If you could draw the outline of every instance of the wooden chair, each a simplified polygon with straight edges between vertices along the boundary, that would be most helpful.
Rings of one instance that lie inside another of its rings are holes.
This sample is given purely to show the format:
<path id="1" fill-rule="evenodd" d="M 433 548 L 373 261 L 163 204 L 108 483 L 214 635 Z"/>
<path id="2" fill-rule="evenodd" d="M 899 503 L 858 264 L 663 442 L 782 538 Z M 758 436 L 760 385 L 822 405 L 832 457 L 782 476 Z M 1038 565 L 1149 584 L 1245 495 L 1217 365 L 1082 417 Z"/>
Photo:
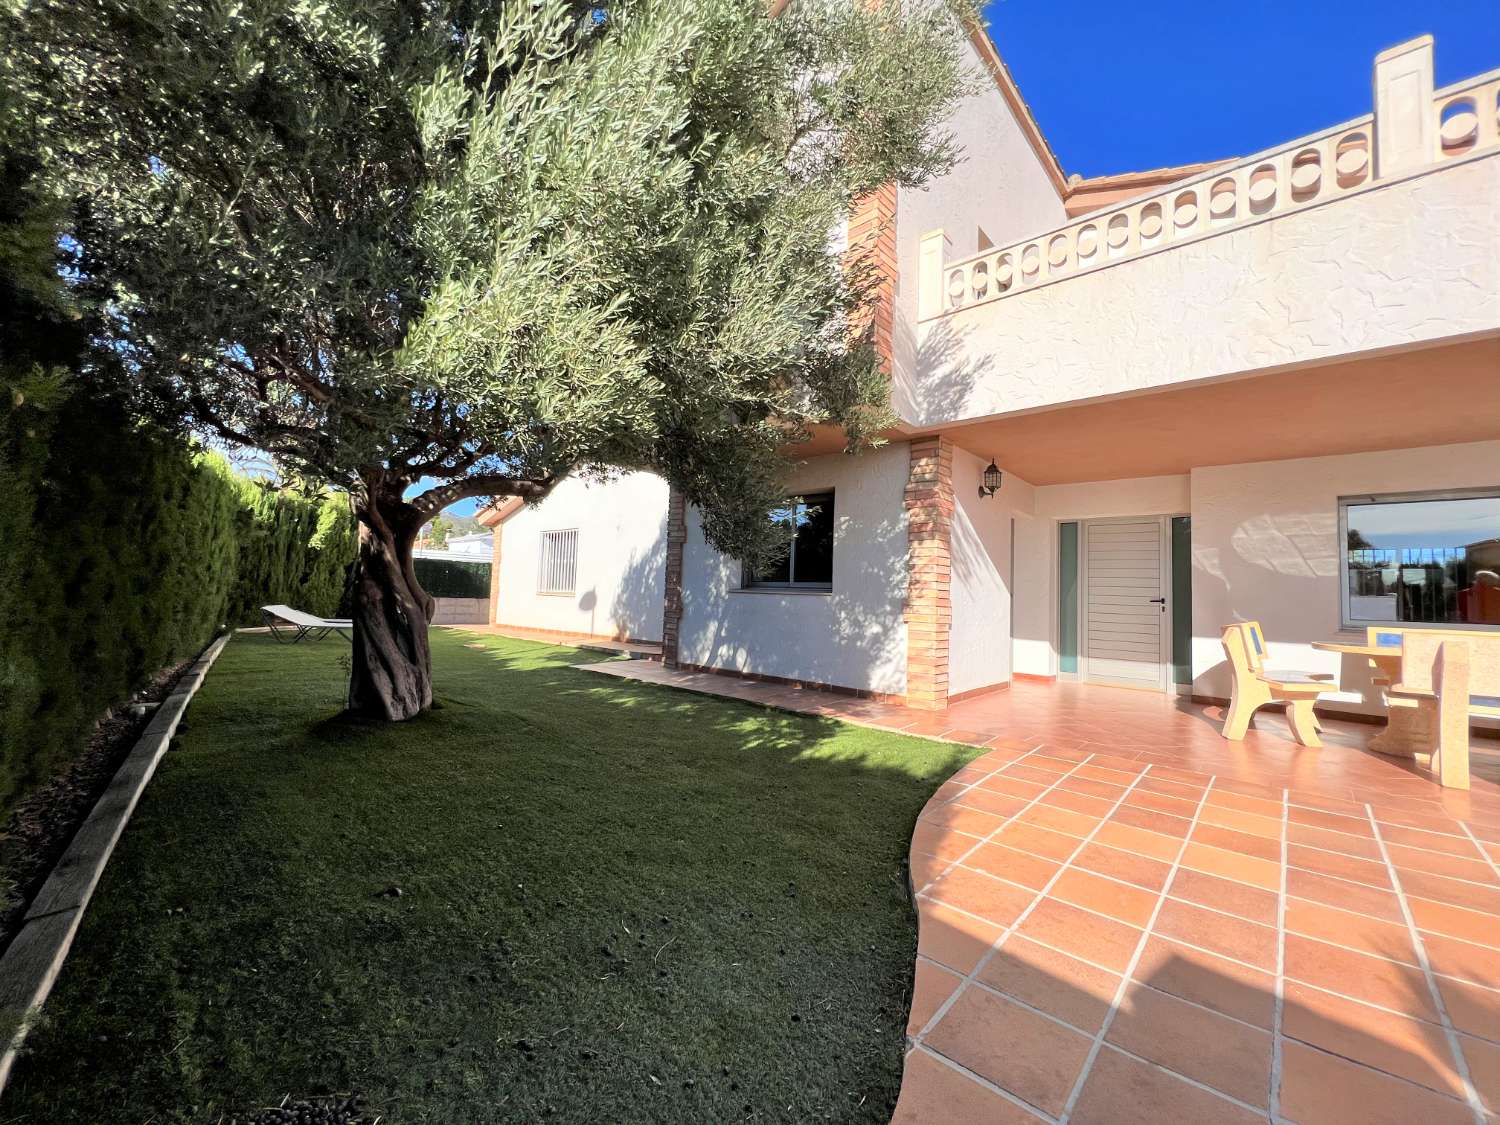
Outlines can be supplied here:
<path id="1" fill-rule="evenodd" d="M 1265 668 L 1266 643 L 1259 622 L 1232 623 L 1222 631 L 1221 640 L 1234 677 L 1231 702 L 1222 731 L 1223 737 L 1232 741 L 1242 741 L 1255 711 L 1268 704 L 1285 703 L 1293 736 L 1300 744 L 1314 748 L 1322 746 L 1317 734 L 1321 728 L 1312 707 L 1319 695 L 1335 688 L 1332 676 Z"/>
<path id="2" fill-rule="evenodd" d="M 1477 633 L 1457 636 L 1454 631 L 1409 630 L 1404 633 L 1400 678 L 1389 690 L 1393 697 L 1417 700 L 1437 700 L 1437 720 L 1432 749 L 1431 769 L 1440 786 L 1470 789 L 1469 764 L 1470 716 L 1500 717 L 1500 635 Z"/>

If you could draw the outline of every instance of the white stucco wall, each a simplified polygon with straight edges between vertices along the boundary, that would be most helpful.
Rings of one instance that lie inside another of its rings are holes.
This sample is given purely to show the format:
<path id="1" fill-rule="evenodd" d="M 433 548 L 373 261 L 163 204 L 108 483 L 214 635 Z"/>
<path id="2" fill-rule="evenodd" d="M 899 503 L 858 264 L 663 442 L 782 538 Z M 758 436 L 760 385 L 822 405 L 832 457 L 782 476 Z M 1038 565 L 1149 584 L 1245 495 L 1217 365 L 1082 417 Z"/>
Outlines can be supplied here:
<path id="1" fill-rule="evenodd" d="M 791 492 L 834 490 L 835 527 L 832 593 L 742 591 L 740 564 L 706 545 L 696 511 L 690 511 L 684 555 L 683 612 L 678 643 L 681 662 L 895 694 L 905 692 L 906 628 L 903 619 L 907 574 L 903 494 L 909 467 L 909 446 L 902 442 L 858 456 L 836 455 L 814 458 L 796 470 L 790 480 Z"/>
<path id="2" fill-rule="evenodd" d="M 978 91 L 962 101 L 948 123 L 963 159 L 951 172 L 918 189 L 899 189 L 897 215 L 897 256 L 899 273 L 893 329 L 894 374 L 892 403 L 902 417 L 915 417 L 920 391 L 911 378 L 914 370 L 933 366 L 936 357 L 918 357 L 916 335 L 918 248 L 922 235 L 941 227 L 951 240 L 950 255 L 960 257 L 977 252 L 980 227 L 998 247 L 1061 224 L 1067 219 L 1064 205 L 1014 114 L 966 38 L 964 42 L 966 64 L 981 76 Z"/>
<path id="3" fill-rule="evenodd" d="M 541 505 L 521 509 L 502 524 L 500 579 L 494 621 L 503 625 L 650 640 L 661 638 L 665 564 L 665 536 L 668 487 L 664 480 L 648 473 L 631 473 L 603 484 L 574 477 L 563 481 Z M 537 593 L 542 531 L 579 529 L 577 576 L 573 595 L 550 595 Z"/>
<path id="4" fill-rule="evenodd" d="M 1181 515 L 1190 513 L 1190 479 L 1186 474 L 1035 487 L 1033 491 L 1034 518 L 1017 521 L 1014 671 L 1024 674 L 1049 676 L 1058 674 L 1056 593 L 1058 524 L 1063 521 L 1151 515 Z"/>
<path id="5" fill-rule="evenodd" d="M 1310 642 L 1331 639 L 1341 630 L 1341 591 L 1339 570 L 1338 499 L 1343 496 L 1500 485 L 1500 441 L 1197 469 L 1191 474 L 1193 566 L 1193 668 L 1195 693 L 1227 698 L 1230 685 L 1218 632 L 1229 621 L 1259 619 L 1270 645 L 1270 666 L 1340 674 L 1343 691 L 1334 697 L 1342 709 L 1381 713 L 1364 660 L 1313 650 Z"/>
<path id="6" fill-rule="evenodd" d="M 902 400 L 903 416 L 925 426 L 1270 369 L 1494 331 L 1500 322 L 1500 152 L 1435 169 L 1367 191 L 1101 268 L 925 322 L 917 333 L 920 392 Z M 957 244 L 949 252 L 954 259 L 970 252 Z"/>
<path id="7" fill-rule="evenodd" d="M 987 461 L 961 450 L 955 450 L 953 468 L 955 512 L 951 537 L 951 573 L 950 596 L 952 615 L 949 660 L 949 689 L 951 696 L 1011 681 L 1012 667 L 1012 602 L 1013 578 L 1010 565 L 1011 523 L 1015 519 L 1019 541 L 1021 524 L 1032 519 L 1033 489 L 1026 481 L 1004 473 L 1001 489 L 993 497 L 981 498 L 977 492 Z"/>

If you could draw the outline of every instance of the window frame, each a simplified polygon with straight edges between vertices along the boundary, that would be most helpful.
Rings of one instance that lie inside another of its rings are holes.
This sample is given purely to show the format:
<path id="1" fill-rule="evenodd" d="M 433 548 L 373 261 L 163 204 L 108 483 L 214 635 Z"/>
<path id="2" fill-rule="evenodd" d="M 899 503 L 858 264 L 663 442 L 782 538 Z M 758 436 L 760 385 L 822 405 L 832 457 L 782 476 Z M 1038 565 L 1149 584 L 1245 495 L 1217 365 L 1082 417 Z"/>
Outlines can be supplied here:
<path id="1" fill-rule="evenodd" d="M 789 494 L 784 500 L 793 508 L 794 523 L 788 560 L 789 579 L 785 581 L 768 581 L 755 579 L 747 566 L 741 568 L 740 592 L 827 594 L 833 592 L 832 568 L 837 536 L 836 515 L 836 489 L 828 488 Z M 826 497 L 828 503 L 830 524 L 830 579 L 825 582 L 797 581 L 795 565 L 796 552 L 795 513 L 797 506 L 808 506 L 809 499 L 820 499 Z"/>
<path id="2" fill-rule="evenodd" d="M 1477 499 L 1500 499 L 1500 485 L 1483 487 L 1350 495 L 1338 497 L 1338 539 L 1339 561 L 1337 577 L 1340 588 L 1340 624 L 1342 629 L 1360 631 L 1370 626 L 1415 627 L 1451 630 L 1500 631 L 1500 626 L 1479 622 L 1394 622 L 1352 618 L 1349 577 L 1349 507 L 1356 506 L 1434 501 Z"/>
<path id="3" fill-rule="evenodd" d="M 548 597 L 571 597 L 575 595 L 578 582 L 578 570 L 580 534 L 578 527 L 545 530 L 540 533 L 536 588 L 537 595 Z M 544 584 L 548 573 L 548 544 L 558 541 L 557 537 L 572 535 L 571 577 L 572 581 L 569 589 L 547 589 Z"/>

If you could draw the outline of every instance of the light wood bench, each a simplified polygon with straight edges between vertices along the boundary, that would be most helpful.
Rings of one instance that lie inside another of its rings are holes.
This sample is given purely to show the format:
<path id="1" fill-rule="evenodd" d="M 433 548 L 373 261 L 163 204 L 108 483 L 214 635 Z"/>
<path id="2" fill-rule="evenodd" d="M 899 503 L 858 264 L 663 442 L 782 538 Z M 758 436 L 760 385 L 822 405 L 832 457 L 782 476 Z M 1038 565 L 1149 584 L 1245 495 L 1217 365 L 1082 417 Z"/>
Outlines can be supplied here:
<path id="1" fill-rule="evenodd" d="M 1431 769 L 1440 786 L 1470 789 L 1469 764 L 1470 719 L 1475 716 L 1500 717 L 1500 634 L 1412 629 L 1403 632 L 1400 679 L 1388 688 L 1393 699 L 1423 701 L 1436 700 L 1437 720 L 1432 745 Z"/>
<path id="2" fill-rule="evenodd" d="M 1321 727 L 1312 708 L 1318 695 L 1338 689 L 1331 675 L 1265 668 L 1266 643 L 1263 631 L 1256 620 L 1228 625 L 1220 636 L 1233 674 L 1231 703 L 1222 730 L 1223 737 L 1232 741 L 1242 741 L 1255 711 L 1268 704 L 1285 703 L 1293 737 L 1303 745 L 1314 748 L 1322 746 L 1317 733 Z"/>

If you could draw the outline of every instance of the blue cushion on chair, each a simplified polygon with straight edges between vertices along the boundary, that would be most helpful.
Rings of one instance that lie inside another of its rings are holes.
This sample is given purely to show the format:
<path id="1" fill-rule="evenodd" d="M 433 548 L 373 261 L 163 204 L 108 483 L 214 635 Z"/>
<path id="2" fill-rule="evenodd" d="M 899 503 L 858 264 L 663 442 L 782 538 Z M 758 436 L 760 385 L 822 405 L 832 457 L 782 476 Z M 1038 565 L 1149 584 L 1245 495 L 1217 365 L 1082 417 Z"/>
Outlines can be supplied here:
<path id="1" fill-rule="evenodd" d="M 1398 632 L 1377 632 L 1375 639 L 1375 644 L 1379 647 L 1398 647 L 1402 645 L 1402 634 Z"/>
<path id="2" fill-rule="evenodd" d="M 1263 654 L 1263 648 L 1260 635 L 1258 629 L 1252 627 L 1250 630 L 1251 637 L 1257 654 Z"/>

